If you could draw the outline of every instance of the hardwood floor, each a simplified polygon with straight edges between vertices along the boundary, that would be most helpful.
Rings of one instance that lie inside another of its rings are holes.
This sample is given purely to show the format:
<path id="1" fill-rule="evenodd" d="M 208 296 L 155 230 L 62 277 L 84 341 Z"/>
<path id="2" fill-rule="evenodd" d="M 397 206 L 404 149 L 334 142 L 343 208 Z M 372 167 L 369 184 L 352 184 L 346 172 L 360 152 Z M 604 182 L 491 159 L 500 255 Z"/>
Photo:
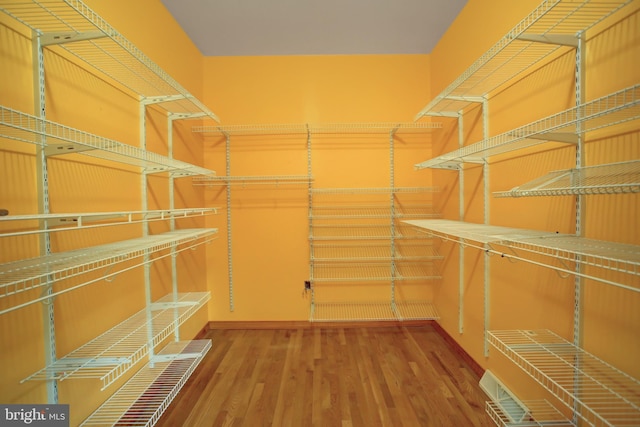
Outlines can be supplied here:
<path id="1" fill-rule="evenodd" d="M 210 330 L 205 337 L 213 339 L 213 346 L 206 357 L 157 424 L 164 427 L 187 426 L 301 426 L 343 427 L 406 426 L 494 426 L 484 411 L 485 396 L 478 385 L 479 378 L 430 325 L 417 327 L 398 326 L 373 328 L 311 328 L 268 330 Z"/>

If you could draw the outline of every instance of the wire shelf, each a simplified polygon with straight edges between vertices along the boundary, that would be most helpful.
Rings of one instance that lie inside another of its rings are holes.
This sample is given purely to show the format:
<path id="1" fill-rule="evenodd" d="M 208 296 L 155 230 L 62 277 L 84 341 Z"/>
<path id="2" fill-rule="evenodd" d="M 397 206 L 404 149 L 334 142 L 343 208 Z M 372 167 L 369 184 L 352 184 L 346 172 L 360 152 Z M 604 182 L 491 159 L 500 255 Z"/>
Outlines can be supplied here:
<path id="1" fill-rule="evenodd" d="M 356 224 L 348 225 L 313 225 L 313 233 L 310 237 L 313 241 L 328 240 L 387 240 L 391 238 L 391 229 L 390 225 L 370 225 Z"/>
<path id="2" fill-rule="evenodd" d="M 211 347 L 211 340 L 171 342 L 158 353 L 154 360 L 143 367 L 121 388 L 117 391 L 89 417 L 81 425 L 86 426 L 150 426 L 155 425 L 161 416 L 189 378 Z"/>
<path id="3" fill-rule="evenodd" d="M 192 127 L 192 132 L 214 135 L 283 135 L 303 134 L 306 135 L 310 133 L 319 134 L 357 134 L 386 133 L 393 132 L 396 134 L 418 134 L 429 133 L 435 130 L 442 128 L 442 123 L 432 122 L 426 123 L 339 123 L 317 124 L 252 124 L 209 126 L 196 126 Z"/>
<path id="4" fill-rule="evenodd" d="M 339 245 L 335 244 L 317 244 L 313 246 L 313 261 L 316 266 L 326 262 L 332 263 L 343 262 L 372 262 L 387 261 L 391 259 L 391 249 L 390 245 L 377 245 L 365 246 L 358 244 L 353 244 L 343 243 Z"/>
<path id="5" fill-rule="evenodd" d="M 153 347 L 158 345 L 203 306 L 210 298 L 209 291 L 179 294 L 174 302 L 173 295 L 167 295 L 151 305 L 151 319 L 149 325 L 145 308 L 131 317 L 41 370 L 23 380 L 64 380 L 68 378 L 98 378 L 102 383 L 102 391 L 118 379 L 149 353 L 148 330 L 151 326 L 152 341 Z"/>
<path id="6" fill-rule="evenodd" d="M 307 185 L 314 180 L 313 178 L 307 175 L 265 175 L 263 176 L 217 176 L 213 177 L 209 176 L 202 176 L 194 177 L 192 181 L 194 186 L 206 186 L 210 187 L 214 186 L 237 185 L 273 185 L 298 184 L 303 184 Z"/>
<path id="7" fill-rule="evenodd" d="M 313 261 L 317 263 L 330 262 L 328 263 L 349 262 L 373 262 L 386 261 L 390 262 L 392 259 L 391 248 L 389 244 L 368 246 L 359 244 L 351 244 L 348 242 L 339 244 L 320 244 L 314 245 L 314 250 Z M 412 245 L 404 244 L 396 246 L 396 252 L 393 258 L 398 261 L 424 261 L 439 260 L 443 258 L 431 245 Z"/>
<path id="8" fill-rule="evenodd" d="M 518 197 L 541 196 L 576 195 L 614 194 L 640 193 L 640 160 L 633 161 L 616 163 L 585 167 L 551 172 L 546 175 L 507 191 L 492 193 L 496 197 Z"/>
<path id="9" fill-rule="evenodd" d="M 580 237 L 573 235 L 469 223 L 449 220 L 409 220 L 404 223 L 423 229 L 428 233 L 435 236 L 449 236 L 463 244 L 466 239 L 482 243 L 494 243 L 503 245 L 515 250 L 523 250 L 533 253 L 547 256 L 555 260 L 559 259 L 571 262 L 575 262 L 603 269 L 621 272 L 635 276 L 640 276 L 640 246 L 598 240 Z M 640 292 L 640 287 L 621 286 L 627 289 Z"/>
<path id="10" fill-rule="evenodd" d="M 310 319 L 311 322 L 342 322 L 365 321 L 392 321 L 415 320 L 430 320 L 439 318 L 434 306 L 431 302 L 421 301 L 411 301 L 391 303 L 389 300 L 385 302 L 316 302 L 312 305 Z"/>
<path id="11" fill-rule="evenodd" d="M 392 272 L 390 263 L 361 263 L 355 264 L 341 263 L 337 263 L 329 265 L 325 264 L 314 265 L 314 282 L 318 283 L 339 282 L 363 282 L 390 281 L 392 278 Z"/>
<path id="12" fill-rule="evenodd" d="M 188 244 L 189 248 L 207 242 L 206 238 L 217 233 L 217 229 L 183 229 L 155 235 L 124 241 L 59 253 L 7 263 L 0 265 L 0 298 L 31 290 L 46 285 L 49 281 L 58 281 L 101 269 L 107 270 L 101 278 L 115 276 L 120 270 L 109 272 L 109 267 L 133 258 L 165 249 L 175 248 L 176 245 Z M 20 308 L 27 304 L 42 300 L 46 297 L 37 297 L 28 302 L 2 310 L 0 314 Z M 59 290 L 48 296 L 48 298 L 85 285 L 81 284 L 63 290 Z"/>
<path id="13" fill-rule="evenodd" d="M 25 230 L 0 232 L 0 237 L 4 237 L 42 233 L 73 230 L 83 228 L 90 228 L 165 220 L 197 217 L 217 214 L 217 208 L 191 208 L 185 209 L 138 211 L 104 212 L 35 214 L 25 215 L 9 215 L 0 217 L 0 225 L 16 222 L 26 222 L 31 225 L 24 226 Z M 43 229 L 35 229 L 38 225 L 32 223 L 36 221 L 43 221 L 47 226 Z"/>
<path id="14" fill-rule="evenodd" d="M 537 400 L 535 401 L 526 401 L 522 402 L 529 410 L 529 419 L 517 422 L 513 422 L 501 408 L 500 405 L 492 401 L 486 402 L 485 410 L 498 427 L 553 427 L 574 426 L 576 425 L 561 412 L 549 402 L 545 400 Z"/>
<path id="15" fill-rule="evenodd" d="M 418 113 L 415 121 L 425 116 L 454 115 L 515 77 L 560 49 L 565 45 L 571 45 L 577 42 L 576 34 L 589 29 L 627 4 L 632 1 L 592 1 L 544 0 L 540 5 L 521 21 Z M 536 41 L 530 41 L 536 37 L 540 38 Z"/>
<path id="16" fill-rule="evenodd" d="M 429 263 L 404 262 L 400 261 L 396 263 L 396 271 L 395 280 L 402 281 L 422 281 L 439 280 L 441 277 L 434 265 Z"/>
<path id="17" fill-rule="evenodd" d="M 39 143 L 39 136 L 46 137 L 45 153 L 49 156 L 77 153 L 143 168 L 146 173 L 155 173 L 168 172 L 177 177 L 200 175 L 215 175 L 214 171 L 196 166 L 116 141 L 105 138 L 14 110 L 0 105 L 0 136 L 24 142 Z"/>
<path id="18" fill-rule="evenodd" d="M 486 158 L 496 155 L 502 154 L 551 141 L 562 141 L 567 137 L 569 142 L 576 142 L 577 125 L 581 124 L 581 131 L 588 132 L 619 124 L 640 118 L 640 85 L 635 85 L 630 87 L 526 125 L 469 145 L 441 156 L 416 164 L 415 169 L 434 168 L 459 169 L 463 162 L 482 163 Z"/>
<path id="19" fill-rule="evenodd" d="M 470 240 L 482 243 L 491 243 L 502 242 L 508 239 L 512 240 L 523 237 L 556 236 L 555 233 L 539 231 L 496 226 L 441 219 L 433 220 L 411 220 L 403 221 L 403 223 L 422 229 L 427 233 L 435 235 L 448 235 L 463 240 Z"/>
<path id="20" fill-rule="evenodd" d="M 311 190 L 312 193 L 317 195 L 328 194 L 384 194 L 407 193 L 412 193 L 435 192 L 439 191 L 439 187 L 404 187 L 382 188 L 371 188 L 373 187 L 357 188 L 316 188 Z"/>
<path id="21" fill-rule="evenodd" d="M 630 376 L 579 348 L 550 331 L 513 330 L 515 331 L 488 331 L 488 339 L 491 344 L 521 368 L 570 409 L 576 408 L 575 414 L 590 425 L 601 426 L 640 425 L 640 381 Z"/>
<path id="22" fill-rule="evenodd" d="M 41 43 L 53 49 L 62 49 L 131 91 L 147 102 L 157 103 L 169 113 L 191 117 L 208 117 L 219 122 L 218 117 L 170 76 L 80 0 L 47 0 L 28 2 L 4 2 L 0 9 L 4 12 L 41 35 Z"/>
<path id="23" fill-rule="evenodd" d="M 313 219 L 355 219 L 378 218 L 392 218 L 392 212 L 390 206 L 383 206 L 379 205 L 338 205 L 332 206 L 324 205 L 312 207 L 314 212 L 311 217 Z M 402 205 L 404 206 L 394 207 L 393 217 L 398 218 L 409 218 L 413 217 L 424 218 L 432 218 L 437 217 L 440 215 L 433 212 L 433 207 L 430 205 Z"/>

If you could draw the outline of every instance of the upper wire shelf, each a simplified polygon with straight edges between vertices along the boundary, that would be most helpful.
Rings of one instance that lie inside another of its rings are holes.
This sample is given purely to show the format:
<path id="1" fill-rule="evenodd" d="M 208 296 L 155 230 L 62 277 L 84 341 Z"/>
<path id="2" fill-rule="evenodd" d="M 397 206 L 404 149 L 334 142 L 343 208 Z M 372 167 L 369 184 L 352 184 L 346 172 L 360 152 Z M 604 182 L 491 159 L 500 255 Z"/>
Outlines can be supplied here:
<path id="1" fill-rule="evenodd" d="M 379 133 L 410 134 L 408 133 L 419 134 L 428 133 L 442 128 L 442 123 L 436 122 L 414 123 L 338 123 L 316 124 L 253 124 L 231 125 L 209 126 L 196 126 L 192 127 L 192 132 L 213 135 L 223 135 L 227 136 L 236 135 L 287 135 L 328 134 L 364 134 Z"/>
<path id="2" fill-rule="evenodd" d="M 320 195 L 323 194 L 385 194 L 408 193 L 437 192 L 440 189 L 437 187 L 383 187 L 378 188 L 366 187 L 358 188 L 354 187 L 355 188 L 316 188 L 311 190 L 312 193 Z"/>
<path id="3" fill-rule="evenodd" d="M 508 191 L 494 192 L 494 197 L 518 197 L 541 196 L 576 195 L 614 194 L 640 193 L 640 159 L 632 161 L 606 164 L 551 172 L 544 176 L 514 188 Z"/>
<path id="4" fill-rule="evenodd" d="M 98 378 L 102 383 L 102 391 L 123 375 L 149 352 L 148 330 L 150 326 L 153 337 L 151 343 L 155 347 L 174 332 L 176 327 L 182 324 L 210 300 L 210 292 L 192 292 L 177 295 L 175 301 L 172 293 L 151 304 L 151 319 L 148 319 L 145 308 L 77 349 L 58 359 L 52 364 L 22 380 L 62 380 L 70 378 Z"/>
<path id="5" fill-rule="evenodd" d="M 0 226 L 11 222 L 26 223 L 20 230 L 0 231 L 0 237 L 4 237 L 42 233 L 73 230 L 81 228 L 90 228 L 138 223 L 174 219 L 191 218 L 216 214 L 218 208 L 187 208 L 181 209 L 138 211 L 104 212 L 36 214 L 0 216 Z M 37 221 L 43 221 L 46 227 L 39 230 Z"/>
<path id="6" fill-rule="evenodd" d="M 582 132 L 589 132 L 640 118 L 640 85 L 635 85 L 523 126 L 489 138 L 415 165 L 415 169 L 432 168 L 459 169 L 461 164 L 466 162 L 483 163 L 486 158 L 497 155 L 552 141 L 572 143 L 577 143 L 578 126 Z"/>
<path id="7" fill-rule="evenodd" d="M 171 342 L 155 355 L 153 359 L 138 371 L 123 387 L 118 390 L 90 416 L 80 425 L 84 426 L 132 426 L 137 425 L 154 426 L 192 374 L 211 347 L 211 340 L 202 340 Z"/>
<path id="8" fill-rule="evenodd" d="M 636 245 L 603 241 L 581 237 L 574 235 L 470 223 L 450 220 L 409 220 L 403 222 L 412 226 L 428 230 L 428 234 L 440 236 L 453 236 L 453 240 L 461 242 L 469 240 L 485 244 L 495 243 L 509 247 L 513 250 L 517 249 L 569 262 L 579 262 L 584 265 L 625 273 L 634 276 L 640 276 L 640 246 Z M 636 286 L 627 286 L 619 283 L 604 281 L 607 283 L 640 293 L 640 288 L 636 279 Z M 503 253 L 502 256 L 522 259 L 513 254 Z M 595 276 L 587 276 L 593 279 L 603 281 Z"/>
<path id="9" fill-rule="evenodd" d="M 565 46 L 577 46 L 577 34 L 588 30 L 633 0 L 594 1 L 544 0 L 541 4 L 498 41 L 416 115 L 415 120 L 428 116 L 457 116 L 460 111 L 487 95 L 502 85 Z"/>
<path id="10" fill-rule="evenodd" d="M 640 425 L 640 381 L 632 377 L 576 346 L 549 330 L 514 330 L 512 331 L 488 331 L 488 341 L 527 373 L 589 425 L 597 426 Z"/>
<path id="11" fill-rule="evenodd" d="M 143 168 L 146 173 L 156 173 L 167 172 L 176 177 L 200 175 L 216 175 L 213 171 L 161 155 L 130 145 L 102 137 L 43 119 L 5 107 L 0 106 L 0 137 L 41 145 L 39 141 L 41 137 L 46 137 L 45 154 L 51 156 L 78 153 Z"/>
<path id="12" fill-rule="evenodd" d="M 86 285 L 105 278 L 114 276 L 125 270 L 111 270 L 112 266 L 143 255 L 173 248 L 177 245 L 187 245 L 187 247 L 175 250 L 178 252 L 208 242 L 218 229 L 182 229 L 145 237 L 85 248 L 0 264 L 0 298 L 21 293 L 44 286 L 50 281 L 59 281 L 104 268 L 106 273 L 98 279 L 56 290 L 56 292 L 42 296 L 34 296 L 26 302 L 17 301 L 14 305 L 0 310 L 0 315 L 28 305 Z M 157 258 L 127 268 L 127 270 L 153 261 Z"/>
<path id="13" fill-rule="evenodd" d="M 79 0 L 45 0 L 43 1 L 21 1 L 3 2 L 0 9 L 38 34 L 42 45 L 62 49 L 134 93 L 144 102 L 157 104 L 177 118 L 207 117 L 219 122 L 218 117 L 128 40 L 85 4 Z"/>
<path id="14" fill-rule="evenodd" d="M 214 186 L 237 185 L 245 186 L 248 185 L 281 185 L 308 184 L 313 181 L 313 178 L 307 175 L 254 175 L 252 176 L 217 176 L 213 177 L 209 176 L 197 176 L 192 179 L 192 184 L 195 186 Z"/>

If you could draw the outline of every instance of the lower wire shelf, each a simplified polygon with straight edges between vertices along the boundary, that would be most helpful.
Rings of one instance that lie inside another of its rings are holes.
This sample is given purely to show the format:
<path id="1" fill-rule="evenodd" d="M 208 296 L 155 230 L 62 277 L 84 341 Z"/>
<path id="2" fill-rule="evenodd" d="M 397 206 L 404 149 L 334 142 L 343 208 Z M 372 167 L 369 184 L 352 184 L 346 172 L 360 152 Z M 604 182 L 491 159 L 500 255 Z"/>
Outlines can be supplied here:
<path id="1" fill-rule="evenodd" d="M 311 310 L 310 321 L 315 322 L 392 321 L 415 320 L 434 320 L 439 318 L 434 305 L 429 301 L 405 301 L 393 303 L 389 301 L 355 302 L 316 302 L 312 304 Z"/>
<path id="2" fill-rule="evenodd" d="M 26 378 L 22 382 L 29 380 L 63 380 L 69 378 L 98 378 L 102 383 L 102 391 L 123 375 L 148 354 L 148 330 L 150 326 L 154 346 L 158 345 L 210 300 L 210 292 L 179 293 L 175 302 L 172 293 L 151 304 L 150 319 L 144 309 L 46 367 Z"/>
<path id="3" fill-rule="evenodd" d="M 490 417 L 498 426 L 505 427 L 548 427 L 575 426 L 575 424 L 570 420 L 548 401 L 544 400 L 536 400 L 534 401 L 526 401 L 522 402 L 528 409 L 527 419 L 517 421 L 513 421 L 503 410 L 498 403 L 491 401 L 486 402 L 486 411 Z"/>
<path id="4" fill-rule="evenodd" d="M 87 426 L 151 426 L 156 423 L 199 364 L 211 347 L 211 340 L 195 340 L 169 343 L 155 356 L 153 360 L 138 371 L 133 377 L 80 425 Z"/>

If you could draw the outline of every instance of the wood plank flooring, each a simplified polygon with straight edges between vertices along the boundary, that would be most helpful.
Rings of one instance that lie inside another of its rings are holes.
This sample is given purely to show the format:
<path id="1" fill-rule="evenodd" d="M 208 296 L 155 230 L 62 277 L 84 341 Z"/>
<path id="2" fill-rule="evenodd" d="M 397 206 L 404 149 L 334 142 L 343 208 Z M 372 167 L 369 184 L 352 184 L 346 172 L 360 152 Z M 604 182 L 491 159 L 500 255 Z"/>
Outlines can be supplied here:
<path id="1" fill-rule="evenodd" d="M 415 327 L 396 326 L 372 328 L 311 328 L 264 330 L 210 330 L 205 337 L 213 339 L 213 347 L 157 424 L 164 427 L 187 426 L 192 427 L 225 426 L 320 426 L 324 427 L 427 426 L 494 426 L 484 411 L 485 395 L 478 386 L 478 377 L 430 325 Z"/>

